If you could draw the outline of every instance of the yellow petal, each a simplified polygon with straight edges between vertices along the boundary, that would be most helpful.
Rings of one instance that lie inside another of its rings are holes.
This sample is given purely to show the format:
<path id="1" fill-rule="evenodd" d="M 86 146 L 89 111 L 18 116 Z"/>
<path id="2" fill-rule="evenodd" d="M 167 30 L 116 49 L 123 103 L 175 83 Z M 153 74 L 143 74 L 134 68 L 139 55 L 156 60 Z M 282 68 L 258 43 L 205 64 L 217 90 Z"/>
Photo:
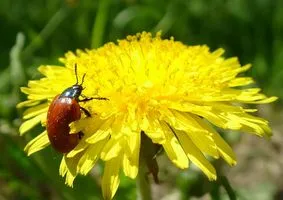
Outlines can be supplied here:
<path id="1" fill-rule="evenodd" d="M 120 181 L 119 177 L 119 173 L 121 165 L 122 158 L 123 157 L 119 156 L 115 158 L 110 160 L 105 163 L 104 171 L 102 179 L 102 188 L 103 198 L 106 200 L 111 200 L 114 196 L 118 188 Z"/>
<path id="2" fill-rule="evenodd" d="M 45 104 L 42 104 L 29 108 L 26 110 L 25 111 L 23 114 L 23 119 L 28 119 L 34 117 L 43 113 L 46 113 L 48 109 L 48 103 L 43 103 Z"/>
<path id="3" fill-rule="evenodd" d="M 206 123 L 201 119 L 197 117 L 195 117 L 196 121 L 205 129 L 209 130 L 209 131 L 212 135 L 212 137 L 216 145 L 217 149 L 218 150 L 220 155 L 224 158 L 227 163 L 231 165 L 231 166 L 236 165 L 236 156 L 232 149 L 222 138 L 213 128 L 212 126 L 207 123 Z"/>
<path id="4" fill-rule="evenodd" d="M 21 136 L 31 129 L 32 128 L 39 123 L 44 120 L 46 120 L 47 113 L 43 113 L 41 114 L 36 116 L 26 121 L 20 126 L 19 131 Z"/>
<path id="5" fill-rule="evenodd" d="M 100 153 L 102 150 L 107 140 L 103 140 L 98 142 L 94 145 L 92 145 L 88 147 L 81 157 L 78 164 L 77 169 L 78 173 L 83 174 L 81 175 L 86 175 L 93 167 L 99 158 L 100 157 Z"/>
<path id="6" fill-rule="evenodd" d="M 244 113 L 237 115 L 229 113 L 226 117 L 231 121 L 237 122 L 241 124 L 242 125 L 241 130 L 243 130 L 247 132 L 254 133 L 259 136 L 261 137 L 264 136 L 270 137 L 272 135 L 270 127 L 268 126 L 268 122 L 265 120 L 261 118 L 255 117 L 251 115 Z"/>
<path id="7" fill-rule="evenodd" d="M 103 149 L 101 153 L 101 159 L 105 161 L 111 160 L 112 159 L 118 156 L 119 155 L 122 148 L 121 141 L 120 143 L 121 138 L 116 139 L 114 138 L 110 138 L 110 139 L 106 144 Z"/>
<path id="8" fill-rule="evenodd" d="M 41 102 L 37 100 L 28 100 L 18 103 L 16 107 L 18 108 L 27 107 L 35 106 Z"/>
<path id="9" fill-rule="evenodd" d="M 80 140 L 76 147 L 68 153 L 67 152 L 66 157 L 70 158 L 75 156 L 79 153 L 83 151 L 90 146 L 89 145 L 89 144 L 84 141 L 84 139 L 83 139 L 81 140 Z"/>
<path id="10" fill-rule="evenodd" d="M 252 78 L 248 77 L 237 77 L 239 78 L 232 79 L 229 83 L 229 87 L 236 87 L 241 86 L 248 85 L 254 82 L 254 80 Z"/>
<path id="11" fill-rule="evenodd" d="M 182 169 L 187 168 L 188 168 L 189 162 L 187 157 L 183 149 L 178 140 L 173 133 L 166 123 L 162 122 L 164 123 L 161 124 L 164 132 L 165 138 L 166 136 L 166 141 L 163 145 L 165 151 L 170 160 L 177 166 Z"/>
<path id="12" fill-rule="evenodd" d="M 81 118 L 80 120 L 76 121 L 73 122 L 69 124 L 70 129 L 70 133 L 77 133 L 81 131 L 83 132 L 86 137 L 88 137 L 92 136 L 94 132 L 98 130 L 101 126 L 103 126 L 104 121 L 99 118 L 100 117 L 92 116 L 94 117 L 89 117 Z"/>
<path id="13" fill-rule="evenodd" d="M 67 69 L 69 68 L 63 67 L 52 65 L 41 65 L 38 69 L 39 72 L 44 75 L 48 77 L 57 77 L 63 74 L 66 74 L 71 75 L 71 70 Z"/>
<path id="14" fill-rule="evenodd" d="M 265 104 L 273 102 L 277 100 L 279 98 L 277 97 L 273 96 L 268 98 L 263 98 L 262 100 L 258 100 L 254 102 L 247 101 L 249 102 L 246 103 L 257 104 Z"/>
<path id="15" fill-rule="evenodd" d="M 25 146 L 24 151 L 27 152 L 28 156 L 29 156 L 34 153 L 41 150 L 46 147 L 50 144 L 49 139 L 47 133 L 47 131 L 45 131 L 43 132 L 32 140 Z"/>
<path id="16" fill-rule="evenodd" d="M 172 127 L 176 129 L 182 130 L 187 133 L 187 134 L 195 145 L 203 152 L 208 154 L 209 155 L 215 157 L 213 158 L 217 158 L 220 156 L 219 155 L 217 151 L 216 146 L 212 138 L 210 133 L 207 129 L 203 129 L 196 121 L 193 115 L 187 113 L 183 113 L 175 111 L 172 111 L 176 118 L 176 121 L 180 122 L 184 128 L 180 129 L 175 127 Z"/>
<path id="17" fill-rule="evenodd" d="M 137 174 L 138 174 L 139 162 L 140 146 L 140 142 L 141 138 L 140 132 L 135 132 L 137 133 L 133 133 L 132 136 L 128 137 L 125 137 L 124 144 L 124 149 L 123 166 L 124 174 L 129 177 L 133 179 L 136 178 Z"/>
<path id="18" fill-rule="evenodd" d="M 59 170 L 59 174 L 63 177 L 66 176 L 65 179 L 65 184 L 66 184 L 71 187 L 73 187 L 73 182 L 75 178 L 77 175 L 77 170 L 76 172 L 78 162 L 80 157 L 80 155 L 77 156 L 73 158 L 67 158 L 65 155 L 62 159 Z"/>
<path id="19" fill-rule="evenodd" d="M 165 141 L 165 137 L 162 128 L 160 124 L 160 122 L 157 117 L 155 117 L 148 115 L 149 116 L 145 116 L 143 120 L 144 122 L 145 123 L 149 125 L 141 127 L 141 131 L 142 129 L 146 134 L 146 135 L 152 139 L 153 143 L 163 144 Z"/>
<path id="20" fill-rule="evenodd" d="M 86 142 L 93 144 L 94 144 L 99 141 L 102 140 L 103 140 L 108 137 L 110 137 L 108 136 L 112 133 L 111 124 L 113 123 L 113 119 L 110 119 L 106 120 L 102 123 L 100 127 L 98 127 L 98 130 L 91 135 L 91 136 L 86 139 Z"/>
<path id="21" fill-rule="evenodd" d="M 52 94 L 54 93 L 48 93 L 50 92 L 45 93 L 46 91 L 46 89 L 44 88 L 31 88 L 23 87 L 22 86 L 21 91 L 24 93 L 29 95 L 29 99 L 34 100 L 40 101 L 43 100 L 50 99 L 54 98 L 55 95 L 59 93 Z"/>
<path id="22" fill-rule="evenodd" d="M 184 110 L 184 112 L 190 112 L 199 116 L 201 116 L 205 118 L 212 123 L 219 127 L 226 128 L 226 121 L 221 118 L 218 114 L 218 113 L 212 111 L 212 107 L 208 106 L 199 106 L 191 104 L 183 104 L 178 110 L 182 111 L 182 107 Z M 186 130 L 186 129 L 191 131 L 193 130 L 195 132 L 199 131 L 196 127 L 190 126 L 186 123 L 187 119 L 185 122 L 180 121 L 182 120 L 177 121 L 175 116 L 174 116 L 170 110 L 167 110 L 165 114 L 164 110 L 162 111 L 166 116 L 166 121 L 167 121 L 175 128 L 181 130 Z M 187 107 L 188 105 L 192 105 L 192 107 L 193 109 Z M 178 105 L 175 104 L 173 108 L 174 108 Z"/>
<path id="23" fill-rule="evenodd" d="M 217 176 L 216 177 L 216 172 L 214 168 L 201 152 L 194 144 L 186 134 L 182 131 L 180 131 L 176 130 L 176 134 L 185 152 L 189 159 L 201 169 L 206 175 L 209 179 L 210 180 L 216 180 Z"/>

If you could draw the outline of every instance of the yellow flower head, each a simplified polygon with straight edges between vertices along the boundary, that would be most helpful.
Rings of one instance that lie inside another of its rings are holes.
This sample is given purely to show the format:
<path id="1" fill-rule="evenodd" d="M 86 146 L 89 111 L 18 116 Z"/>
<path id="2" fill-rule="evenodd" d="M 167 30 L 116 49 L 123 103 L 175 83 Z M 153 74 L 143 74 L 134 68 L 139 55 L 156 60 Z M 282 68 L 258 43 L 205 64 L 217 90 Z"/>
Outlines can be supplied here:
<path id="1" fill-rule="evenodd" d="M 80 106 L 88 110 L 91 116 L 87 117 L 82 115 L 81 119 L 70 124 L 71 133 L 77 133 L 81 131 L 84 135 L 76 147 L 68 153 L 64 154 L 60 167 L 60 174 L 66 177 L 66 183 L 71 186 L 77 174 L 87 174 L 99 159 L 105 162 L 102 184 L 103 195 L 105 199 L 112 199 L 119 185 L 119 173 L 121 169 L 126 176 L 134 179 L 138 174 L 141 143 L 141 134 L 146 134 L 153 143 L 160 144 L 171 161 L 181 169 L 188 168 L 190 160 L 199 167 L 211 181 L 216 179 L 216 173 L 214 168 L 205 157 L 210 156 L 217 159 L 221 156 L 229 165 L 234 165 L 236 161 L 233 151 L 212 126 L 213 125 L 223 129 L 238 130 L 253 133 L 259 136 L 271 136 L 271 131 L 266 120 L 250 115 L 257 110 L 242 108 L 242 103 L 262 104 L 275 101 L 276 97 L 268 98 L 257 88 L 240 87 L 254 83 L 251 77 L 237 77 L 238 74 L 249 69 L 250 65 L 241 66 L 236 58 L 225 59 L 221 55 L 225 52 L 221 49 L 211 52 L 207 46 L 187 46 L 172 39 L 168 40 L 162 40 L 159 33 L 154 38 L 148 32 L 133 36 L 129 36 L 124 40 L 119 40 L 117 44 L 109 43 L 98 49 L 83 51 L 79 50 L 75 53 L 69 52 L 60 60 L 65 66 L 40 66 L 39 71 L 45 76 L 39 80 L 30 81 L 27 87 L 22 88 L 22 92 L 28 94 L 28 100 L 20 103 L 19 107 L 29 107 L 24 113 L 24 122 L 19 129 L 22 135 L 39 123 L 46 127 L 47 111 L 50 103 L 54 97 L 76 82 L 74 68 L 77 64 L 79 81 L 86 74 L 83 84 L 83 95 L 87 97 L 104 97 L 110 99 L 106 101 L 93 100 L 84 102 L 80 102 Z M 25 149 L 29 155 L 44 148 L 50 144 L 45 130 L 26 145 Z"/>

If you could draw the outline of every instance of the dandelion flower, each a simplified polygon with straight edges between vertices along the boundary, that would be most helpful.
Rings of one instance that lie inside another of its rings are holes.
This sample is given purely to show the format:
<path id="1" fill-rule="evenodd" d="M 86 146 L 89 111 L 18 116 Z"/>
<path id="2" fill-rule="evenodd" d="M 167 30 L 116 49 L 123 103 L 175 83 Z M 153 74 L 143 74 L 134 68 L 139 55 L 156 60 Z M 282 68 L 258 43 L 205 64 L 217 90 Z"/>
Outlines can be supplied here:
<path id="1" fill-rule="evenodd" d="M 124 40 L 119 40 L 117 44 L 109 43 L 100 48 L 92 50 L 79 50 L 75 53 L 69 52 L 60 60 L 64 66 L 40 66 L 39 71 L 45 76 L 39 80 L 29 81 L 28 87 L 22 87 L 22 92 L 28 95 L 28 100 L 21 103 L 17 107 L 28 107 L 23 116 L 25 121 L 20 128 L 20 134 L 23 135 L 40 122 L 45 127 L 48 107 L 54 97 L 76 82 L 74 66 L 78 65 L 78 75 L 80 79 L 86 74 L 83 86 L 83 94 L 88 97 L 107 97 L 109 101 L 100 101 L 94 100 L 80 103 L 80 105 L 90 112 L 91 117 L 84 117 L 70 124 L 71 133 L 83 132 L 84 136 L 76 147 L 68 153 L 64 154 L 60 167 L 60 174 L 66 177 L 66 184 L 72 187 L 75 177 L 79 174 L 86 175 L 94 166 L 99 159 L 104 162 L 104 173 L 102 179 L 102 192 L 105 199 L 112 199 L 120 182 L 119 175 L 120 171 L 132 179 L 136 178 L 139 169 L 140 153 L 143 133 L 154 143 L 161 145 L 169 159 L 178 167 L 182 169 L 188 168 L 190 161 L 200 168 L 210 180 L 215 180 L 217 176 L 214 168 L 206 157 L 211 157 L 217 159 L 221 157 L 230 165 L 236 164 L 235 154 L 214 128 L 218 127 L 225 130 L 238 130 L 262 136 L 271 137 L 271 131 L 267 120 L 251 115 L 257 110 L 243 107 L 244 103 L 253 104 L 263 104 L 275 101 L 277 97 L 267 97 L 261 93 L 259 88 L 246 87 L 254 82 L 250 77 L 237 76 L 249 69 L 250 65 L 241 66 L 236 58 L 226 59 L 222 56 L 225 50 L 210 51 L 207 46 L 188 46 L 176 41 L 172 38 L 168 40 L 161 38 L 160 33 L 153 37 L 146 32 L 133 36 L 129 36 Z M 46 131 L 44 131 L 28 143 L 25 149 L 29 155 L 42 149 L 50 144 Z"/>

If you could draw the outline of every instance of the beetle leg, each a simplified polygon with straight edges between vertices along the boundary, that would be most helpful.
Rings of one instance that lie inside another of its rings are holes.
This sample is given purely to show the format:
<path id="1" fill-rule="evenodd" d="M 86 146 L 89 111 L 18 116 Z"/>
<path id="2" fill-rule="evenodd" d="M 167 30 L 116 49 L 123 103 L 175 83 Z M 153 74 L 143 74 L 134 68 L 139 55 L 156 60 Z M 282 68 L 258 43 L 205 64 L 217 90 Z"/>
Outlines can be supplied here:
<path id="1" fill-rule="evenodd" d="M 92 116 L 91 115 L 88 110 L 82 107 L 79 108 L 84 112 L 84 114 L 88 117 Z"/>
<path id="2" fill-rule="evenodd" d="M 80 132 L 78 133 L 79 139 L 83 139 L 82 138 L 84 135 L 84 133 L 82 132 Z"/>
<path id="3" fill-rule="evenodd" d="M 81 99 L 77 100 L 80 102 L 84 102 L 92 100 L 96 99 L 94 100 L 109 100 L 109 99 L 102 97 L 86 97 L 85 95 L 81 94 L 81 96 L 85 99 Z"/>

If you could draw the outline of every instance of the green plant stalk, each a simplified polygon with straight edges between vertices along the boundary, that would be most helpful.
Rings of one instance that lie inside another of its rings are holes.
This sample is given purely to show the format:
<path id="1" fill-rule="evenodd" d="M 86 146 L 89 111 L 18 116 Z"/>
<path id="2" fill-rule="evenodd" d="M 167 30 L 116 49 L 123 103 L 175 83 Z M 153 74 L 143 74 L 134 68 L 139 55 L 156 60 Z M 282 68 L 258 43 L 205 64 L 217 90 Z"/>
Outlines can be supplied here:
<path id="1" fill-rule="evenodd" d="M 41 31 L 32 41 L 23 51 L 22 54 L 23 59 L 26 59 L 32 55 L 37 49 L 41 47 L 44 42 L 56 29 L 64 20 L 68 15 L 70 9 L 66 7 L 62 7 L 57 11 L 46 25 Z"/>
<path id="2" fill-rule="evenodd" d="M 230 200 L 236 200 L 236 195 L 233 189 L 230 184 L 228 179 L 226 178 L 228 177 L 223 176 L 219 177 L 219 178 L 221 182 L 221 184 L 225 189 L 228 195 Z"/>
<path id="3" fill-rule="evenodd" d="M 11 82 L 13 85 L 13 92 L 14 94 L 18 94 L 18 90 L 19 86 L 25 83 L 25 75 L 23 67 L 21 61 L 20 57 L 22 50 L 24 46 L 25 36 L 22 34 L 24 33 L 19 32 L 17 35 L 15 44 L 12 48 L 10 52 L 10 72 Z"/>
<path id="4" fill-rule="evenodd" d="M 137 199 L 140 200 L 152 200 L 151 193 L 151 186 L 149 180 L 147 178 L 147 168 L 144 161 L 142 160 L 140 160 L 140 165 L 137 180 L 136 178 L 137 192 Z"/>
<path id="5" fill-rule="evenodd" d="M 91 43 L 91 48 L 97 48 L 101 46 L 102 45 L 103 37 L 107 20 L 108 13 L 109 7 L 111 0 L 100 0 L 98 6 L 98 8 L 95 20 L 93 26 L 92 30 Z"/>

